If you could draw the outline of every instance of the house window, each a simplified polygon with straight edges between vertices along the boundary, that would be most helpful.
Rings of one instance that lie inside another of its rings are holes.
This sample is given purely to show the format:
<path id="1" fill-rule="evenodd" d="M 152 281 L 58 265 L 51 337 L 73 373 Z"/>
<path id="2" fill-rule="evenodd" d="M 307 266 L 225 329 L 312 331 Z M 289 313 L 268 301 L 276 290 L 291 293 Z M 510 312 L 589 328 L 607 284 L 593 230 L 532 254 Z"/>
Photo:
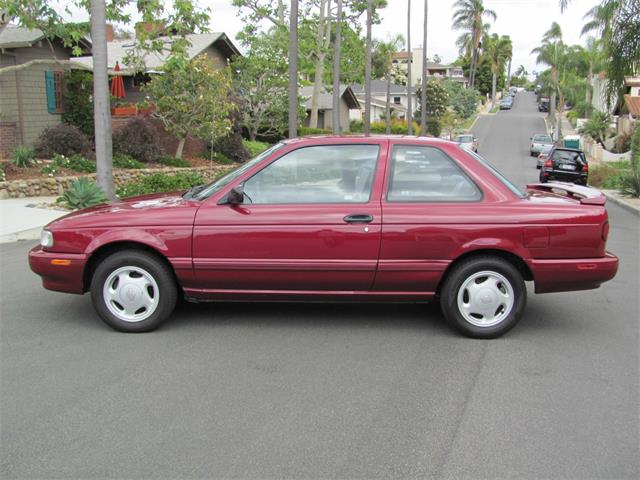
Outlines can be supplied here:
<path id="1" fill-rule="evenodd" d="M 397 96 L 393 98 L 394 105 L 395 104 L 401 104 L 401 97 Z"/>
<path id="2" fill-rule="evenodd" d="M 47 108 L 48 112 L 53 114 L 58 113 L 62 113 L 63 81 L 64 72 L 60 71 L 47 71 L 45 73 L 45 82 L 47 102 Z"/>

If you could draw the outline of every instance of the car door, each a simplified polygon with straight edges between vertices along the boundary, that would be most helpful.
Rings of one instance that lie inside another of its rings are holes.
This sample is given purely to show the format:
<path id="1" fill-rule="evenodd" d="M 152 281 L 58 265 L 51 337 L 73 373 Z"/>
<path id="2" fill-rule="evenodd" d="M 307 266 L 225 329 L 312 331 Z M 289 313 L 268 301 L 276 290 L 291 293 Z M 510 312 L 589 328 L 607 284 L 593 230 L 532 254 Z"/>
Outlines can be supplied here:
<path id="1" fill-rule="evenodd" d="M 199 210 L 195 219 L 193 241 L 193 261 L 197 284 L 202 289 L 211 293 L 238 292 L 331 292 L 366 291 L 371 289 L 376 270 L 380 244 L 381 222 L 380 196 L 387 145 L 385 140 L 365 140 L 360 143 L 306 144 L 286 151 L 257 172 L 251 172 L 228 185 L 226 192 L 241 185 L 244 191 L 244 203 L 234 206 L 224 204 L 225 191 L 219 197 L 209 199 Z"/>
<path id="2" fill-rule="evenodd" d="M 431 295 L 436 289 L 438 282 L 449 263 L 452 251 L 461 243 L 466 226 L 476 221 L 474 213 L 478 212 L 477 220 L 481 222 L 483 216 L 496 215 L 490 209 L 481 207 L 482 191 L 444 149 L 436 146 L 421 144 L 400 143 L 392 146 L 387 164 L 386 188 L 382 198 L 383 216 L 383 225 L 379 265 L 374 290 L 379 291 L 412 292 Z M 457 148 L 451 145 L 448 149 Z"/>

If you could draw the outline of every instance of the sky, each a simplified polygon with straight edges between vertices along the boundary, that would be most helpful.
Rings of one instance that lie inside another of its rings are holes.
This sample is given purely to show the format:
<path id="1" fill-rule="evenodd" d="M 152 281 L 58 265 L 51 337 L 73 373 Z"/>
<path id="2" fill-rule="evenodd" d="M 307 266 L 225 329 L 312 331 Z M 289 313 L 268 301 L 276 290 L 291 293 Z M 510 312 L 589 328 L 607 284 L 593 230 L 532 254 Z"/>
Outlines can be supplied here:
<path id="1" fill-rule="evenodd" d="M 495 10 L 498 19 L 491 25 L 490 32 L 510 36 L 513 44 L 513 71 L 521 64 L 531 73 L 536 70 L 542 70 L 546 67 L 536 65 L 535 56 L 530 54 L 531 50 L 539 45 L 541 37 L 554 20 L 560 24 L 566 44 L 584 44 L 585 38 L 580 38 L 580 32 L 584 23 L 583 17 L 587 11 L 599 2 L 595 0 L 573 0 L 561 15 L 558 0 L 484 0 L 485 8 Z M 453 62 L 458 56 L 455 42 L 460 32 L 451 29 L 454 0 L 429 0 L 427 51 L 429 58 L 438 53 L 444 63 Z M 230 0 L 198 0 L 200 6 L 211 8 L 211 18 L 210 27 L 212 31 L 222 31 L 235 40 L 236 35 L 243 27 L 237 8 L 232 6 Z M 406 37 L 407 11 L 407 0 L 388 0 L 388 7 L 380 11 L 381 23 L 373 27 L 373 37 L 381 40 L 400 32 Z M 420 0 L 412 0 L 412 10 L 411 35 L 413 48 L 421 46 L 423 35 L 422 28 L 424 3 Z"/>

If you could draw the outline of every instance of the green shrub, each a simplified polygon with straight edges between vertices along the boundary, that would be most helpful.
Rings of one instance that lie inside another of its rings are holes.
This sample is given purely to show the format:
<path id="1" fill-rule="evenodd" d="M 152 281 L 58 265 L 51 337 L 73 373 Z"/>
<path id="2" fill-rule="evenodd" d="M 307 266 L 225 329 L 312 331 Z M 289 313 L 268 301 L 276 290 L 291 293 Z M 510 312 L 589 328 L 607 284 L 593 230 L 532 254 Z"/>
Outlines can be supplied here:
<path id="1" fill-rule="evenodd" d="M 146 168 L 145 164 L 136 160 L 132 157 L 128 155 L 119 154 L 115 154 L 113 157 L 113 168 L 132 169 L 139 169 Z"/>
<path id="2" fill-rule="evenodd" d="M 270 147 L 268 143 L 257 141 L 243 140 L 243 144 L 249 153 L 250 157 L 252 158 L 258 155 Z"/>
<path id="3" fill-rule="evenodd" d="M 63 122 L 77 127 L 90 138 L 94 136 L 94 117 L 93 104 L 91 99 L 93 90 L 93 76 L 91 72 L 80 70 L 69 70 L 64 73 L 63 87 L 64 85 L 63 98 L 64 110 L 62 114 L 62 120 Z"/>
<path id="4" fill-rule="evenodd" d="M 141 117 L 135 117 L 128 122 L 121 128 L 114 132 L 112 137 L 113 143 L 113 152 L 116 154 L 128 155 L 141 162 L 149 163 L 157 161 L 163 153 L 158 132 L 149 121 Z"/>
<path id="5" fill-rule="evenodd" d="M 181 158 L 170 156 L 165 156 L 159 159 L 159 161 L 162 164 L 170 167 L 183 168 L 187 168 L 191 166 L 189 162 Z"/>
<path id="6" fill-rule="evenodd" d="M 26 146 L 22 145 L 16 147 L 13 153 L 12 159 L 12 163 L 18 167 L 25 168 L 30 167 L 34 162 L 34 151 Z"/>
<path id="7" fill-rule="evenodd" d="M 1 163 L 0 164 L 0 182 L 2 182 L 6 181 L 6 175 L 5 168 L 7 164 L 3 162 Z"/>
<path id="8" fill-rule="evenodd" d="M 362 133 L 363 131 L 363 120 L 359 120 L 355 119 L 357 120 L 351 120 L 350 123 L 350 132 L 353 133 Z"/>
<path id="9" fill-rule="evenodd" d="M 595 141 L 599 143 L 603 143 L 609 131 L 610 127 L 611 118 L 609 114 L 604 112 L 596 111 L 593 115 L 583 126 L 580 130 L 579 133 L 590 136 Z"/>
<path id="10" fill-rule="evenodd" d="M 622 193 L 630 195 L 634 197 L 640 197 L 640 127 L 635 126 L 631 141 L 631 153 L 630 170 L 624 173 L 621 180 L 621 185 L 620 189 Z"/>
<path id="11" fill-rule="evenodd" d="M 77 172 L 92 173 L 96 173 L 96 162 L 77 154 L 68 157 L 57 154 L 53 156 L 52 163 L 55 166 L 68 169 Z"/>
<path id="12" fill-rule="evenodd" d="M 93 158 L 92 143 L 86 135 L 75 126 L 64 124 L 60 124 L 53 127 L 48 128 L 42 131 L 35 144 L 35 152 L 38 157 L 43 158 L 51 158 L 56 154 L 71 156 L 75 154 Z"/>
<path id="13" fill-rule="evenodd" d="M 223 153 L 218 152 L 214 152 L 212 156 L 211 157 L 213 161 L 217 163 L 226 165 L 227 164 L 234 164 L 233 160 L 228 157 Z"/>
<path id="14" fill-rule="evenodd" d="M 318 128 L 304 127 L 299 127 L 298 130 L 298 136 L 306 136 L 323 135 L 327 135 L 332 133 L 331 130 Z"/>
<path id="15" fill-rule="evenodd" d="M 441 133 L 441 128 L 440 119 L 431 117 L 427 119 L 426 125 L 427 133 L 434 136 L 435 137 L 439 137 Z"/>
<path id="16" fill-rule="evenodd" d="M 190 189 L 192 186 L 204 183 L 202 175 L 196 172 L 182 172 L 171 175 L 159 172 L 144 177 L 141 179 L 127 184 L 117 189 L 117 195 L 122 198 L 127 197 L 155 193 Z"/>
<path id="17" fill-rule="evenodd" d="M 106 202 L 107 199 L 104 193 L 98 185 L 94 182 L 85 177 L 83 177 L 73 182 L 70 187 L 58 200 L 61 203 L 65 204 L 68 208 L 77 209 L 81 209 Z"/>

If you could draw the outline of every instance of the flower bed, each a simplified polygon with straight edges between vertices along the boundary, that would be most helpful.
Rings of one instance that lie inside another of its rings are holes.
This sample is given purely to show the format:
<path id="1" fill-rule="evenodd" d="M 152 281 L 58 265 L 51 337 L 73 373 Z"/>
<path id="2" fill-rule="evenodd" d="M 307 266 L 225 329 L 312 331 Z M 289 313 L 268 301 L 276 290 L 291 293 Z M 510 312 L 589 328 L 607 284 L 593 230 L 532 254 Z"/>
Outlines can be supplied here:
<path id="1" fill-rule="evenodd" d="M 45 196 L 55 196 L 62 195 L 69 187 L 71 183 L 81 177 L 87 177 L 95 181 L 96 174 L 77 174 L 52 177 L 28 178 L 0 182 L 0 199 Z M 113 171 L 114 183 L 117 188 L 155 173 L 161 172 L 167 174 L 172 174 L 180 172 L 196 172 L 201 174 L 206 182 L 235 167 L 235 165 L 219 165 L 215 165 L 186 168 L 158 168 L 136 169 L 118 169 Z"/>

